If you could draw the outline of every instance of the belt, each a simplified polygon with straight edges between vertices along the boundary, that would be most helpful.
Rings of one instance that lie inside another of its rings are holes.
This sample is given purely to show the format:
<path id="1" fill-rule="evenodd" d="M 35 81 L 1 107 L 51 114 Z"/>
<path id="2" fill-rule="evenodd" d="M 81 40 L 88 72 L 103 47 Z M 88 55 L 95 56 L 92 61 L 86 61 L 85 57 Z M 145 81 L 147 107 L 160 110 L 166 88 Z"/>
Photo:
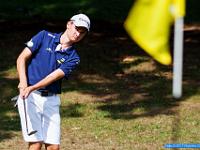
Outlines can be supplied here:
<path id="1" fill-rule="evenodd" d="M 56 94 L 51 92 L 50 92 L 46 90 L 38 91 L 39 90 L 33 92 L 37 94 L 38 94 L 44 97 L 53 96 Z"/>

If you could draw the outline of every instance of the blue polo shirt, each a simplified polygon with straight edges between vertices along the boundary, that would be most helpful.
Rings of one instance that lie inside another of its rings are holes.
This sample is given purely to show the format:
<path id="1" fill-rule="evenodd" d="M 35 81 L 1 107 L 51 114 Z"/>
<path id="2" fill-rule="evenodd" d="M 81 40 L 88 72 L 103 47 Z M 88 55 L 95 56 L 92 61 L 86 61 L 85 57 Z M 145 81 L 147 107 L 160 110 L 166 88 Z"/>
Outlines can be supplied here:
<path id="1" fill-rule="evenodd" d="M 72 46 L 69 48 L 62 50 L 59 49 L 60 38 L 62 34 L 62 33 L 56 34 L 58 33 L 51 33 L 47 31 L 43 30 L 34 36 L 32 38 L 29 42 L 26 43 L 27 47 L 31 50 L 32 54 L 32 57 L 28 63 L 27 73 L 28 83 L 29 85 L 33 85 L 43 79 L 48 75 L 55 70 L 59 68 L 65 73 L 65 77 L 67 78 L 75 67 L 79 64 L 80 60 L 80 59 L 74 47 Z M 44 89 L 49 91 L 57 94 L 61 93 L 61 85 L 62 79 L 59 80 L 54 82 L 48 86 L 42 89 Z"/>

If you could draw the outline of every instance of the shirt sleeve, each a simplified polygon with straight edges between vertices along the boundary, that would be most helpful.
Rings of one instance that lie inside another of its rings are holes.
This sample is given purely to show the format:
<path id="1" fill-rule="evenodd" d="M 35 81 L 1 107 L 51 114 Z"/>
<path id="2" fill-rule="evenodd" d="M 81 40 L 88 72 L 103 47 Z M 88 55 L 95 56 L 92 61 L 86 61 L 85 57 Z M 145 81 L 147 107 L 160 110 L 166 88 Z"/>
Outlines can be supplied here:
<path id="1" fill-rule="evenodd" d="M 80 58 L 76 52 L 74 52 L 70 55 L 71 56 L 67 58 L 69 59 L 67 59 L 63 62 L 59 68 L 65 73 L 65 77 L 68 77 L 77 66 L 80 62 Z"/>
<path id="2" fill-rule="evenodd" d="M 46 32 L 47 31 L 43 30 L 41 31 L 31 38 L 31 40 L 26 43 L 26 45 L 31 51 L 33 53 L 39 49 L 43 41 L 44 37 L 44 36 Z"/>

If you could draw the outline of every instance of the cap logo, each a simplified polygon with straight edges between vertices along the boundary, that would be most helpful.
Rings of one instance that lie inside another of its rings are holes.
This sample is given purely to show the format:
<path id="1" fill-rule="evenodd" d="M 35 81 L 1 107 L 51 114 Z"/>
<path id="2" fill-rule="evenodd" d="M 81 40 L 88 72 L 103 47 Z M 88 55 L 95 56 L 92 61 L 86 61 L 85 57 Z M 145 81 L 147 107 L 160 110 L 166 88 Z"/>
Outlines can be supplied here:
<path id="1" fill-rule="evenodd" d="M 89 26 L 89 25 L 88 21 L 82 18 L 79 18 L 80 21 L 86 22 L 88 26 Z"/>
<path id="2" fill-rule="evenodd" d="M 86 28 L 87 28 L 88 32 L 89 31 L 90 25 L 90 20 L 86 15 L 82 14 L 77 14 L 79 15 L 75 15 L 70 19 L 75 22 L 73 23 L 77 26 L 82 26 Z"/>

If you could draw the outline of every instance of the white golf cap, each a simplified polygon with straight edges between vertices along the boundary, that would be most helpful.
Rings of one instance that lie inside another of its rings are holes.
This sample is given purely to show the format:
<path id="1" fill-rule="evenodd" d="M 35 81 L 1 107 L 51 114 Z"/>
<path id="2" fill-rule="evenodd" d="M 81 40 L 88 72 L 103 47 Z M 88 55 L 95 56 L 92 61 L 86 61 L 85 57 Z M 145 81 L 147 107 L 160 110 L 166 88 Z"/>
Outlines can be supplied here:
<path id="1" fill-rule="evenodd" d="M 72 20 L 74 22 L 75 26 L 79 27 L 83 27 L 87 28 L 88 32 L 90 28 L 90 21 L 89 17 L 84 14 L 76 14 L 78 15 L 74 15 L 70 20 Z"/>

